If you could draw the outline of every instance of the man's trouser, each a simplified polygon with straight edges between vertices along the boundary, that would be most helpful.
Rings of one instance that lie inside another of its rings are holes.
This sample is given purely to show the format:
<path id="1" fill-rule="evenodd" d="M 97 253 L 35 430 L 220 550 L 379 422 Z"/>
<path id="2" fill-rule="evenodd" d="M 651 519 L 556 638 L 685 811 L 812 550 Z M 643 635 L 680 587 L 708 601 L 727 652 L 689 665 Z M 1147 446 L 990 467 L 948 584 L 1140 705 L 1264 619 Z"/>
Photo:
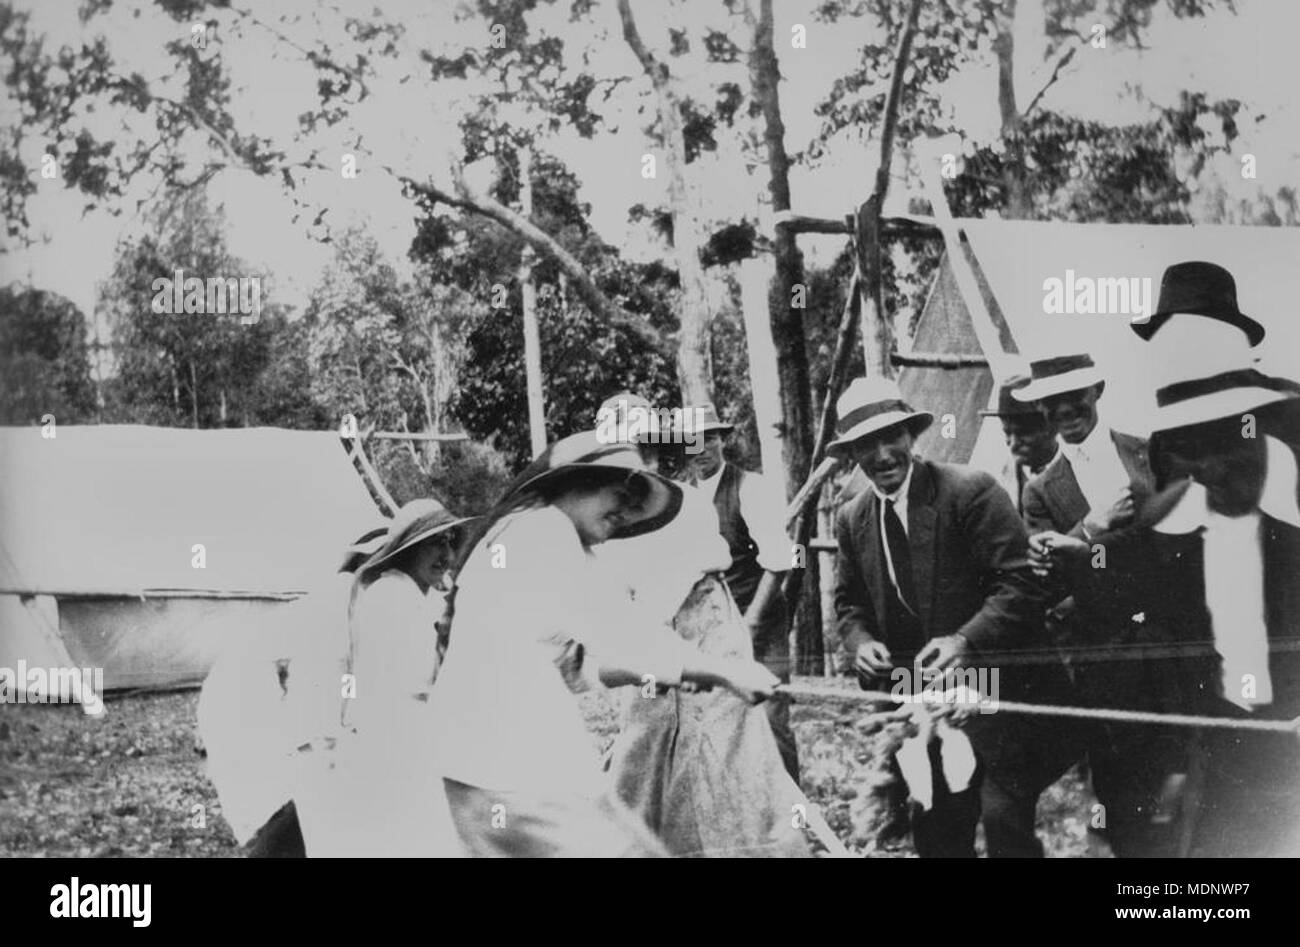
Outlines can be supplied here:
<path id="1" fill-rule="evenodd" d="M 989 713 L 973 713 L 966 726 L 984 774 L 981 790 L 982 819 L 989 857 L 1043 857 L 1043 847 L 1035 831 L 1037 803 L 1041 793 L 1056 781 L 1084 756 L 1083 734 L 1074 720 L 1017 714 L 994 709 Z M 998 699 L 1034 703 L 1065 703 L 1070 694 L 1069 679 L 1064 666 L 1056 661 L 1018 660 L 1011 654 L 998 669 Z"/>
<path id="2" fill-rule="evenodd" d="M 933 805 L 927 811 L 914 801 L 911 805 L 911 824 L 913 841 L 918 855 L 923 858 L 974 858 L 976 827 L 980 818 L 980 789 L 981 773 L 977 771 L 968 787 L 959 793 L 951 792 L 944 777 L 939 741 L 933 741 L 927 746 L 932 775 Z M 890 764 L 897 778 L 903 780 L 896 757 Z"/>
<path id="3" fill-rule="evenodd" d="M 989 857 L 1037 858 L 1044 856 L 1043 847 L 1035 831 L 1037 802 L 1042 792 L 1059 779 L 1083 755 L 1080 733 L 1070 722 L 1052 718 L 995 713 L 982 720 L 977 713 L 967 726 L 976 754 L 982 765 L 981 815 Z"/>

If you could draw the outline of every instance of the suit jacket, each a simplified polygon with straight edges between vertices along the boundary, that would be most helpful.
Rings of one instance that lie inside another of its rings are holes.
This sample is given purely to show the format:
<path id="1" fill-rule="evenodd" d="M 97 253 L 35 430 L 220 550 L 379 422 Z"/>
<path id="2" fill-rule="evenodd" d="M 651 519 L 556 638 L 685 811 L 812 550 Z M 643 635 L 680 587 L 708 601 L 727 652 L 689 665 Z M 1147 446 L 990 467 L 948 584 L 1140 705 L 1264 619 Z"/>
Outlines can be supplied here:
<path id="1" fill-rule="evenodd" d="M 1138 611 L 1146 590 L 1134 576 L 1118 568 L 1094 569 L 1092 556 L 1068 575 L 1058 575 L 1050 581 L 1052 610 L 1048 620 L 1049 634 L 1068 652 L 1080 644 L 1099 644 L 1115 630 L 1110 626 L 1117 621 L 1123 626 L 1131 614 Z M 1085 540 L 1082 523 L 1090 510 L 1069 460 L 1063 451 L 1040 475 L 1030 480 L 1023 492 L 1023 514 L 1030 534 L 1052 530 Z M 1147 440 L 1112 430 L 1110 435 L 1129 478 L 1135 506 L 1140 509 L 1155 492 L 1155 479 L 1148 460 Z M 1109 549 L 1115 539 L 1133 531 L 1137 527 L 1131 523 L 1089 538 L 1090 543 Z M 1100 572 L 1102 581 L 1094 580 Z"/>
<path id="2" fill-rule="evenodd" d="M 1245 713 L 1218 696 L 1221 660 L 1214 648 L 1214 633 L 1205 598 L 1204 543 L 1201 533 L 1167 534 L 1144 528 L 1115 541 L 1108 549 L 1108 567 L 1137 576 L 1147 590 L 1139 621 L 1133 624 L 1129 643 L 1158 649 L 1158 656 L 1138 663 L 1147 665 L 1146 677 L 1159 681 L 1163 710 L 1238 716 Z M 1274 692 L 1273 704 L 1258 715 L 1290 720 L 1300 714 L 1300 529 L 1264 514 L 1261 525 L 1264 566 L 1265 615 L 1270 644 L 1269 670 Z"/>
<path id="3" fill-rule="evenodd" d="M 1089 511 L 1089 505 L 1082 492 L 1070 462 L 1063 452 L 1039 476 L 1031 479 L 1024 489 L 1023 498 L 1024 515 L 1031 534 L 1052 530 L 1083 539 L 1082 521 Z M 1147 440 L 1112 430 L 1110 434 L 1124 468 L 1128 472 L 1135 505 L 1139 505 L 1154 492 L 1154 479 L 1147 455 Z"/>
<path id="4" fill-rule="evenodd" d="M 908 494 L 908 534 L 920 622 L 925 640 L 960 632 L 977 650 L 992 651 L 1032 642 L 1041 623 L 1045 592 L 1028 570 L 1027 533 L 1009 497 L 990 474 L 961 466 L 928 462 L 916 457 Z M 881 509 L 875 491 L 867 489 L 841 508 L 836 517 L 837 554 L 834 599 L 838 633 L 851 655 L 861 643 L 875 638 L 890 646 L 890 637 L 885 615 L 890 582 L 879 525 Z"/>

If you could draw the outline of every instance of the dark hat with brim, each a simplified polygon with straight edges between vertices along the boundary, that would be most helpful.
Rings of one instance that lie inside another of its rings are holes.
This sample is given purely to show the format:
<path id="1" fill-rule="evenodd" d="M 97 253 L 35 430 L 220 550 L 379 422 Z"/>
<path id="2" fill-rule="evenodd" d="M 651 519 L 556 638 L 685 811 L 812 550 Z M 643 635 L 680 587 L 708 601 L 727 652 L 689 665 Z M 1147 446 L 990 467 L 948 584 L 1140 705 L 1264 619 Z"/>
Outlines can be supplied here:
<path id="1" fill-rule="evenodd" d="M 1030 384 L 1030 377 L 1022 374 L 1015 374 L 1007 378 L 999 387 L 997 408 L 993 410 L 985 409 L 978 412 L 981 417 L 1014 418 L 1041 418 L 1041 415 L 1033 404 L 1020 401 L 1013 396 L 1013 392 L 1022 389 Z"/>
<path id="2" fill-rule="evenodd" d="M 415 546 L 450 530 L 454 530 L 478 517 L 456 517 L 437 501 L 430 498 L 420 498 L 408 502 L 399 509 L 388 527 L 385 542 L 357 569 L 369 571 L 390 564 L 398 555 Z"/>
<path id="3" fill-rule="evenodd" d="M 615 539 L 639 536 L 660 529 L 674 518 L 681 509 L 683 494 L 679 485 L 648 469 L 635 445 L 624 443 L 603 444 L 596 431 L 583 431 L 556 442 L 534 461 L 534 466 L 542 469 L 518 484 L 511 493 L 545 490 L 555 493 L 562 492 L 566 482 L 591 479 L 606 480 L 611 484 L 622 483 L 634 479 L 642 481 L 648 489 L 647 498 L 636 518 L 628 521 L 610 536 Z"/>
<path id="4" fill-rule="evenodd" d="M 1018 401 L 1031 403 L 1068 392 L 1083 390 L 1105 382 L 1104 378 L 1096 367 L 1092 357 L 1085 353 L 1042 358 L 1031 362 L 1031 380 L 1029 384 L 1010 393 Z"/>
<path id="5" fill-rule="evenodd" d="M 931 412 L 915 410 L 903 400 L 901 390 L 896 382 L 882 378 L 859 378 L 852 381 L 837 401 L 836 439 L 827 444 L 827 453 L 833 456 L 841 456 L 849 444 L 890 427 L 904 426 L 915 436 L 919 436 L 934 421 Z"/>
<path id="6" fill-rule="evenodd" d="M 721 420 L 714 405 L 710 403 L 687 406 L 682 409 L 682 431 L 687 434 L 705 434 L 713 431 L 717 431 L 725 433 L 734 430 L 734 425 Z"/>
<path id="7" fill-rule="evenodd" d="M 1251 346 L 1256 346 L 1265 337 L 1265 328 L 1254 319 L 1242 313 L 1238 307 L 1235 281 L 1228 270 L 1215 264 L 1201 261 L 1189 261 L 1170 266 L 1164 271 L 1156 311 L 1148 318 L 1136 317 L 1129 323 L 1134 332 L 1144 340 L 1149 340 L 1174 314 L 1189 314 L 1215 319 L 1236 327 L 1245 334 Z"/>

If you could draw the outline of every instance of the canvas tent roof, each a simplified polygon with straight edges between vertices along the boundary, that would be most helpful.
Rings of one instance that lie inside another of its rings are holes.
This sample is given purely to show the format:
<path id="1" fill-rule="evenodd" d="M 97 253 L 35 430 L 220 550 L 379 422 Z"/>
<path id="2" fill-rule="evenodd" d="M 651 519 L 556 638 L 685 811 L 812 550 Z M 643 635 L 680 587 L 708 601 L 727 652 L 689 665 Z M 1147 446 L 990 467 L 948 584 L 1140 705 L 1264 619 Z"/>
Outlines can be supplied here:
<path id="1" fill-rule="evenodd" d="M 306 590 L 314 577 L 333 570 L 343 546 L 381 519 L 359 476 L 353 470 L 335 434 L 271 429 L 185 430 L 135 426 L 59 426 L 48 440 L 38 427 L 0 428 L 0 591 L 20 592 L 133 594 L 144 590 L 270 593 Z M 193 567 L 195 544 L 205 546 L 205 568 Z"/>
<path id="2" fill-rule="evenodd" d="M 1028 359 L 1071 349 L 1090 351 L 1109 380 L 1102 409 L 1111 425 L 1141 435 L 1149 434 L 1155 389 L 1173 367 L 1152 362 L 1152 348 L 1130 331 L 1127 315 L 1048 314 L 1044 310 L 1045 280 L 1066 278 L 1066 270 L 1091 278 L 1149 277 L 1153 307 L 1164 268 L 1185 260 L 1205 260 L 1225 266 L 1236 278 L 1240 308 L 1266 326 L 1268 335 L 1261 347 L 1261 371 L 1294 376 L 1294 353 L 1300 350 L 1300 322 L 1292 313 L 1300 294 L 1300 231 L 1295 228 L 1084 224 L 963 219 L 956 222 L 969 239 L 968 252 L 1006 349 Z M 907 369 L 899 375 L 904 394 L 916 407 L 955 416 L 956 438 L 943 438 L 938 423 L 925 436 L 920 451 L 933 459 L 988 466 L 1005 451 L 997 420 L 980 421 L 977 411 L 987 406 L 994 389 L 990 369 Z M 948 259 L 944 259 L 918 324 L 914 344 L 916 351 L 980 354 L 967 302 L 958 290 Z"/>
<path id="3" fill-rule="evenodd" d="M 336 571 L 343 547 L 382 519 L 334 434 L 263 429 L 193 431 L 135 426 L 58 426 L 54 438 L 44 439 L 40 427 L 0 428 L 0 668 L 100 668 L 103 688 L 170 687 L 202 681 L 222 644 L 239 634 L 255 634 L 287 604 L 276 597 L 316 588 Z M 194 545 L 204 545 L 204 568 L 195 568 Z"/>

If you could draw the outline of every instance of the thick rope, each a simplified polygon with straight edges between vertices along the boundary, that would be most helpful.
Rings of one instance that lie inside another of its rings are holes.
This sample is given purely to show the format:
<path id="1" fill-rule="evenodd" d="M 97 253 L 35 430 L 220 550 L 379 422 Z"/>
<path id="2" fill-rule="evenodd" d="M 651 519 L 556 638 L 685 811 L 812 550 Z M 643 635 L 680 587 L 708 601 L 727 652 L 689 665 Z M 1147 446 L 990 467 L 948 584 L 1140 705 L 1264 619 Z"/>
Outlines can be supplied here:
<path id="1" fill-rule="evenodd" d="M 1107 708 L 1091 708 L 997 700 L 988 700 L 987 705 L 997 707 L 996 711 L 1031 715 L 1063 717 L 1121 723 L 1133 723 L 1271 732 L 1300 735 L 1300 717 L 1290 721 L 1241 719 L 1183 714 L 1168 714 Z M 849 703 L 880 703 L 907 704 L 915 702 L 941 704 L 941 700 L 928 701 L 922 698 L 905 697 L 881 691 L 851 690 L 802 684 L 783 684 L 776 688 L 776 694 L 798 702 L 827 701 Z M 879 715 L 890 717 L 897 716 L 897 710 Z"/>

